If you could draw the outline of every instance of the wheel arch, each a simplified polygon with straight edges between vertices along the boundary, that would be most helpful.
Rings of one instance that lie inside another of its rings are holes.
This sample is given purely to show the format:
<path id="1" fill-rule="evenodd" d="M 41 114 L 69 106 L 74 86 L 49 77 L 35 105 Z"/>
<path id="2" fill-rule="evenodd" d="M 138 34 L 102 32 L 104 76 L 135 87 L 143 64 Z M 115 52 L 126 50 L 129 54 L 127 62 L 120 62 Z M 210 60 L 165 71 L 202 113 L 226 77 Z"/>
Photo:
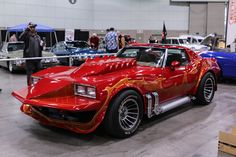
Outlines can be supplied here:
<path id="1" fill-rule="evenodd" d="M 128 90 L 132 90 L 136 92 L 138 94 L 139 94 L 142 100 L 142 104 L 145 112 L 146 105 L 145 104 L 145 100 L 143 95 L 140 89 L 133 87 L 128 86 L 126 87 L 125 87 L 119 90 L 117 90 L 110 100 L 108 104 L 110 105 L 112 101 L 114 101 L 117 97 L 117 96 L 123 92 Z"/>
<path id="2" fill-rule="evenodd" d="M 200 83 L 202 79 L 207 73 L 211 73 L 213 76 L 215 80 L 214 84 L 215 92 L 217 89 L 217 77 L 215 73 L 212 69 L 210 69 L 201 74 L 195 87 L 193 91 L 193 94 L 194 96 L 197 92 L 199 88 Z"/>

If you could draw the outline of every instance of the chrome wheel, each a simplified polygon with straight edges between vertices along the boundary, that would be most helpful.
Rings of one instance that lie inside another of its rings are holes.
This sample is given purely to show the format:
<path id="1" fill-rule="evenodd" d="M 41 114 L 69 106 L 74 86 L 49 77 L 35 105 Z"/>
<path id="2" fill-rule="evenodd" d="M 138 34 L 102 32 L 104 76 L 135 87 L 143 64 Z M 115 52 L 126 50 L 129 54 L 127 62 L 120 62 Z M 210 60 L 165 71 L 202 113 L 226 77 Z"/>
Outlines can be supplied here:
<path id="1" fill-rule="evenodd" d="M 118 111 L 119 113 L 119 123 L 122 129 L 127 131 L 131 130 L 135 127 L 138 122 L 140 113 L 139 112 L 139 106 L 137 102 L 134 98 L 130 98 L 123 100 L 120 106 Z"/>
<path id="2" fill-rule="evenodd" d="M 210 101 L 211 101 L 214 91 L 214 82 L 212 78 L 207 78 L 206 82 L 205 80 L 204 89 L 204 96 L 205 100 L 209 102 Z"/>

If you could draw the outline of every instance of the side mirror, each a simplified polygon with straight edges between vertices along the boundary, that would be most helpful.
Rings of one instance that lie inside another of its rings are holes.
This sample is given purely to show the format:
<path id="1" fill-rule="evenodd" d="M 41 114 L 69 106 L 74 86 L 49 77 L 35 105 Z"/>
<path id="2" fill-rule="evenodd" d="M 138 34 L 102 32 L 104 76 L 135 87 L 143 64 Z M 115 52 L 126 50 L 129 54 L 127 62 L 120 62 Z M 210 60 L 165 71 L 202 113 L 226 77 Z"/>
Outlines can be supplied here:
<path id="1" fill-rule="evenodd" d="M 180 62 L 178 61 L 173 61 L 171 64 L 171 70 L 174 70 L 175 68 L 180 66 Z"/>

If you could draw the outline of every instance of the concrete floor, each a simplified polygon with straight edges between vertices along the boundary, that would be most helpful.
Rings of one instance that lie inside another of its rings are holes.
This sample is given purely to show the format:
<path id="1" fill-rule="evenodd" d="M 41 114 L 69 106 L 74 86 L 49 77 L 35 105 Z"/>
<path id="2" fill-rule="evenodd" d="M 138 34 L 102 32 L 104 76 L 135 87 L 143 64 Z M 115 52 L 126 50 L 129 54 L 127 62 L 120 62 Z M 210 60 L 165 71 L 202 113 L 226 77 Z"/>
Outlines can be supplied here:
<path id="1" fill-rule="evenodd" d="M 82 135 L 73 133 L 65 130 L 49 127 L 42 126 L 36 121 L 20 112 L 20 102 L 11 96 L 12 91 L 26 86 L 26 79 L 25 74 L 11 74 L 5 70 L 0 68 L 0 88 L 4 89 L 0 95 L 0 157 L 47 157 L 51 156 L 64 157 L 111 157 L 158 157 L 232 157 L 224 153 L 218 152 L 217 148 L 218 144 L 218 134 L 220 130 L 229 131 L 232 126 L 236 124 L 236 83 L 219 84 L 215 97 L 210 105 L 198 107 L 190 104 L 180 107 L 172 111 L 143 122 L 136 135 L 127 139 L 119 140 L 108 136 L 100 130 L 88 135 Z"/>

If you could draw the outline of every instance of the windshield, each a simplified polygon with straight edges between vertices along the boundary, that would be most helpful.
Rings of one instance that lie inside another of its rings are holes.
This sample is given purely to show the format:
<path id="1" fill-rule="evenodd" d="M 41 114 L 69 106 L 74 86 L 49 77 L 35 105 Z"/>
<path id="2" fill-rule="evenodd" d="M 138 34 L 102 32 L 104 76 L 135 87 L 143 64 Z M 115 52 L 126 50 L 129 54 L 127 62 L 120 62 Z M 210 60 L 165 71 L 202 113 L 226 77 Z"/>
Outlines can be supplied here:
<path id="1" fill-rule="evenodd" d="M 7 48 L 8 52 L 22 50 L 24 49 L 24 43 L 9 43 Z"/>
<path id="2" fill-rule="evenodd" d="M 82 41 L 76 41 L 72 42 L 66 42 L 67 47 L 72 48 L 88 48 L 89 47 L 87 43 Z"/>
<path id="3" fill-rule="evenodd" d="M 188 40 L 186 39 L 179 39 L 180 44 L 189 44 Z"/>
<path id="4" fill-rule="evenodd" d="M 161 67 L 164 58 L 165 50 L 166 49 L 155 48 L 139 47 L 137 48 L 125 48 L 118 52 L 117 57 L 122 58 L 135 58 L 137 60 L 137 64 L 146 66 L 150 66 Z"/>

